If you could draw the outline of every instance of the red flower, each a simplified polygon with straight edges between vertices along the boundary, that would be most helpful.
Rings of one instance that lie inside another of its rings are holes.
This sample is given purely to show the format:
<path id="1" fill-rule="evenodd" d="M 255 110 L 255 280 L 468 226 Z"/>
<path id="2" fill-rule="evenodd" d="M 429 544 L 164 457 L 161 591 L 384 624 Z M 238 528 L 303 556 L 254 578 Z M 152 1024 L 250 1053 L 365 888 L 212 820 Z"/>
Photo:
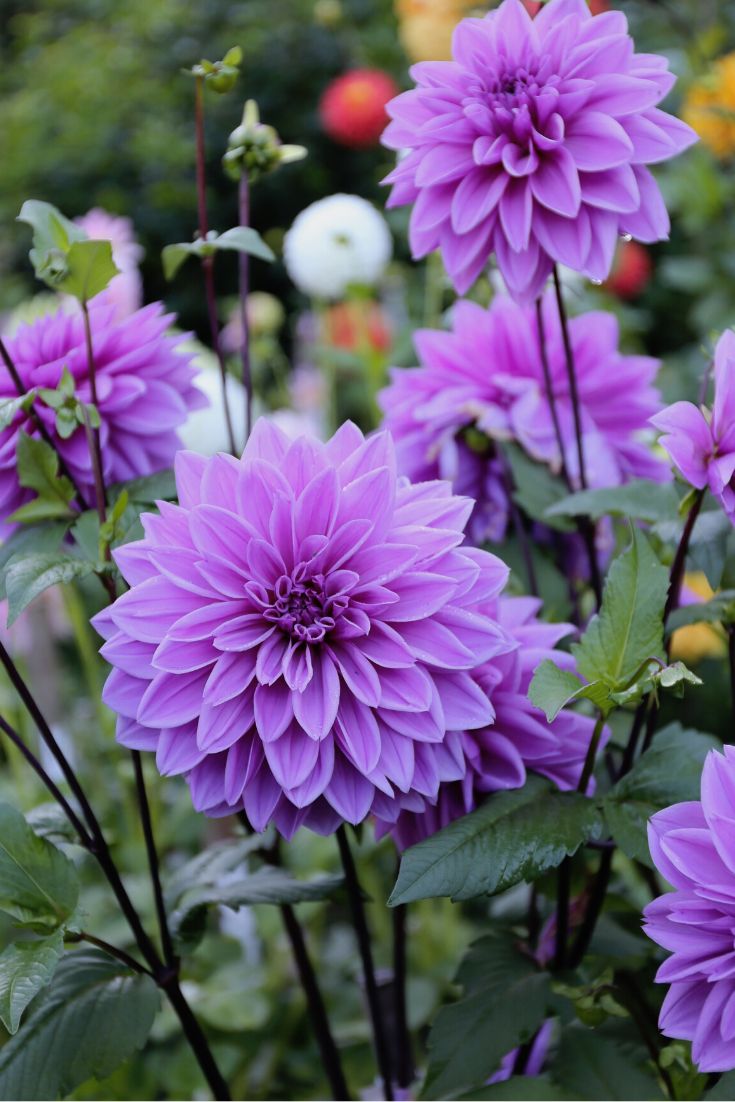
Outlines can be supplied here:
<path id="1" fill-rule="evenodd" d="M 325 131 L 334 140 L 343 145 L 356 148 L 368 147 L 377 143 L 387 123 L 385 106 L 400 90 L 389 75 L 379 70 L 369 69 L 356 69 L 333 80 L 327 87 L 322 96 L 319 107 L 321 121 Z"/>
<path id="2" fill-rule="evenodd" d="M 604 283 L 605 288 L 623 299 L 634 299 L 640 295 L 649 281 L 653 266 L 649 252 L 644 246 L 635 241 L 626 241 L 621 243 L 618 249 L 613 269 L 610 276 Z"/>
<path id="3" fill-rule="evenodd" d="M 330 342 L 334 347 L 355 352 L 366 347 L 375 352 L 386 352 L 391 348 L 392 338 L 390 326 L 384 313 L 377 303 L 346 302 L 330 307 L 327 312 L 327 330 Z"/>
<path id="4" fill-rule="evenodd" d="M 590 10 L 593 15 L 597 15 L 610 10 L 610 5 L 609 0 L 587 0 Z M 522 0 L 524 6 L 531 16 L 536 15 L 543 5 L 542 0 Z"/>

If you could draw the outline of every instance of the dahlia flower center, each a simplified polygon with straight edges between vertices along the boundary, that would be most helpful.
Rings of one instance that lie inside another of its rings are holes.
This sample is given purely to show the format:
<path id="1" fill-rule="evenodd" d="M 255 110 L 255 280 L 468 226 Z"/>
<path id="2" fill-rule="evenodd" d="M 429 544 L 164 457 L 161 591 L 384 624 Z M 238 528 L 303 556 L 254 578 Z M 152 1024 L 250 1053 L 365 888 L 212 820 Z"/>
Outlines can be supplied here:
<path id="1" fill-rule="evenodd" d="M 318 643 L 335 627 L 336 621 L 348 606 L 348 597 L 342 593 L 331 597 L 328 592 L 328 580 L 321 574 L 310 577 L 304 576 L 302 569 L 298 568 L 290 575 L 284 574 L 278 579 L 272 591 L 270 604 L 265 608 L 263 614 L 266 619 L 274 623 L 293 638 L 301 642 Z"/>
<path id="2" fill-rule="evenodd" d="M 559 102 L 559 78 L 548 71 L 548 66 L 542 62 L 536 67 L 510 69 L 494 73 L 489 78 L 471 85 L 463 101 L 464 114 L 490 137 L 505 137 L 515 144 L 530 146 L 540 139 L 542 143 L 547 139 L 554 143 L 560 139 L 561 118 L 557 113 Z"/>

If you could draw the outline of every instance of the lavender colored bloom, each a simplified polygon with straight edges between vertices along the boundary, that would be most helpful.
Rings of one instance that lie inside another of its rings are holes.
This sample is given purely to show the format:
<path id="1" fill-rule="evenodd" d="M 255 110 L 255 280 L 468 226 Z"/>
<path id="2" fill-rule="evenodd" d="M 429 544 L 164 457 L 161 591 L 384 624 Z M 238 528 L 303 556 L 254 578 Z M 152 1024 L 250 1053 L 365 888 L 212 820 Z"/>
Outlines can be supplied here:
<path id="1" fill-rule="evenodd" d="M 676 402 L 651 419 L 651 423 L 664 433 L 659 441 L 683 476 L 691 485 L 699 489 L 707 487 L 720 501 L 731 522 L 735 525 L 735 331 L 726 330 L 717 343 L 714 361 L 714 404 L 711 413 L 685 401 Z"/>
<path id="2" fill-rule="evenodd" d="M 504 652 L 494 655 L 472 671 L 472 678 L 490 700 L 494 715 L 484 727 L 448 734 L 442 753 L 454 761 L 454 775 L 440 786 L 437 800 L 418 800 L 412 795 L 398 802 L 378 800 L 376 806 L 378 836 L 390 831 L 400 850 L 417 843 L 475 808 L 489 792 L 522 787 L 529 770 L 546 776 L 566 791 L 577 785 L 593 731 L 594 719 L 564 709 L 550 725 L 542 712 L 528 700 L 528 691 L 534 671 L 544 659 L 551 659 L 562 668 L 575 669 L 572 655 L 554 649 L 559 640 L 574 630 L 570 624 L 544 623 L 537 618 L 541 602 L 531 597 L 498 597 L 484 607 L 485 614 L 494 617 L 507 635 L 509 645 Z"/>
<path id="3" fill-rule="evenodd" d="M 526 1076 L 538 1076 L 542 1070 L 547 1057 L 554 1030 L 554 1019 L 547 1019 L 537 1031 L 532 1041 L 527 1059 L 523 1068 L 522 1074 Z M 505 1055 L 498 1070 L 488 1080 L 489 1085 L 509 1080 L 515 1073 L 515 1066 L 520 1052 L 520 1048 L 515 1048 Z"/>
<path id="4" fill-rule="evenodd" d="M 645 933 L 672 955 L 659 968 L 656 981 L 671 984 L 660 1011 L 659 1026 L 665 1036 L 692 1041 L 692 1057 L 701 1072 L 720 1072 L 735 1068 L 735 748 L 725 745 L 723 754 L 713 751 L 706 757 L 701 780 L 701 800 L 677 804 L 653 816 L 649 824 L 649 845 L 654 864 L 674 889 L 651 902 L 645 910 Z"/>
<path id="5" fill-rule="evenodd" d="M 508 296 L 497 296 L 488 310 L 464 300 L 454 307 L 451 332 L 424 330 L 414 334 L 421 367 L 407 370 L 393 369 L 391 385 L 379 395 L 386 426 L 395 437 L 400 470 L 413 479 L 449 477 L 457 492 L 473 497 L 477 503 L 469 529 L 475 541 L 503 539 L 508 510 L 503 468 L 494 442 L 515 441 L 532 457 L 558 472 L 561 459 L 545 384 L 535 309 L 518 305 Z M 575 358 L 588 482 L 591 487 L 617 486 L 636 476 L 664 480 L 670 477 L 665 464 L 653 456 L 645 441 L 648 419 L 660 406 L 660 394 L 653 384 L 659 361 L 639 355 L 622 355 L 618 349 L 618 323 L 612 314 L 593 311 L 570 320 L 570 335 Z M 552 294 L 542 302 L 547 354 L 568 473 L 578 486 L 578 459 L 561 328 Z"/>
<path id="6" fill-rule="evenodd" d="M 184 423 L 190 411 L 206 404 L 206 399 L 192 383 L 196 373 L 188 357 L 177 350 L 182 336 L 166 334 L 174 316 L 165 314 L 161 303 L 149 305 L 122 321 L 116 320 L 115 306 L 102 293 L 90 305 L 91 332 L 96 368 L 98 407 L 101 421 L 100 436 L 105 480 L 109 482 L 144 476 L 169 467 L 180 444 L 176 429 Z M 63 309 L 20 327 L 6 345 L 26 390 L 57 387 L 65 367 L 74 378 L 77 398 L 88 404 L 92 399 L 82 313 Z M 0 521 L 34 495 L 19 485 L 16 464 L 16 449 L 20 430 L 35 436 L 38 430 L 27 414 L 20 411 L 8 428 L 0 432 Z M 93 495 L 93 477 L 88 444 L 82 426 L 66 439 L 56 432 L 54 411 L 37 401 L 34 406 L 82 491 L 91 499 Z M 7 370 L 0 366 L 0 399 L 15 397 L 18 393 Z"/>
<path id="7" fill-rule="evenodd" d="M 97 206 L 75 221 L 86 232 L 90 239 L 107 240 L 111 241 L 113 260 L 120 272 L 111 281 L 107 289 L 107 298 L 115 307 L 115 315 L 120 321 L 132 314 L 143 305 L 143 290 L 139 264 L 144 254 L 136 238 L 132 222 L 129 218 L 112 214 Z"/>
<path id="8" fill-rule="evenodd" d="M 393 443 L 386 432 L 367 438 L 348 422 L 325 444 L 305 436 L 293 442 L 266 419 L 259 420 L 241 459 L 179 453 L 175 464 L 180 505 L 160 504 L 161 516 L 144 516 L 145 539 L 117 550 L 116 561 L 132 588 L 95 622 L 107 641 L 101 651 L 113 666 L 103 698 L 119 714 L 117 736 L 122 745 L 154 751 L 160 773 L 186 775 L 196 809 L 217 817 L 243 808 L 257 831 L 272 821 L 288 837 L 302 824 L 326 834 L 343 821 L 360 823 L 380 799 L 381 806 L 401 796 L 434 799 L 442 781 L 456 774 L 456 762 L 443 747 L 451 732 L 484 728 L 494 715 L 487 691 L 468 671 L 509 646 L 507 634 L 484 609 L 504 586 L 508 570 L 495 556 L 461 545 L 472 502 L 453 496 L 447 482 L 412 485 L 396 475 Z"/>
<path id="9" fill-rule="evenodd" d="M 416 64 L 411 71 L 418 86 L 390 102 L 387 109 L 392 119 L 381 140 L 392 149 L 409 151 L 385 181 L 393 185 L 389 206 L 414 204 L 410 228 L 411 249 L 417 259 L 440 247 L 453 286 L 464 294 L 494 254 L 509 291 L 521 301 L 536 298 L 556 261 L 599 281 L 609 275 L 619 234 L 629 234 L 646 243 L 667 237 L 670 223 L 659 189 L 646 165 L 669 159 L 697 140 L 689 126 L 656 107 L 676 81 L 662 56 L 635 53 L 624 14 L 614 10 L 592 18 L 585 0 L 550 0 L 533 20 L 518 0 L 505 0 L 484 18 L 463 20 L 453 33 L 453 61 Z"/>

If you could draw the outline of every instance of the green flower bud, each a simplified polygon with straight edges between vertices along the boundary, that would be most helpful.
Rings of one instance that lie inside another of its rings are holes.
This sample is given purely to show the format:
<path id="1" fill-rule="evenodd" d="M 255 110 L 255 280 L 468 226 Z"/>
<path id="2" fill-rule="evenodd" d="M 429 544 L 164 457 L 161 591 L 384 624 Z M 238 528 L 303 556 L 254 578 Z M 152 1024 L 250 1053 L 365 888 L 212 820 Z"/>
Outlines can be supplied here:
<path id="1" fill-rule="evenodd" d="M 274 128 L 260 122 L 259 111 L 256 102 L 249 99 L 245 105 L 241 124 L 231 132 L 228 142 L 228 148 L 223 158 L 223 164 L 226 171 L 233 179 L 238 180 L 245 171 L 249 182 L 253 183 L 262 176 L 277 169 L 282 164 L 301 159 L 306 156 L 306 148 L 299 146 L 282 144 L 278 134 Z"/>

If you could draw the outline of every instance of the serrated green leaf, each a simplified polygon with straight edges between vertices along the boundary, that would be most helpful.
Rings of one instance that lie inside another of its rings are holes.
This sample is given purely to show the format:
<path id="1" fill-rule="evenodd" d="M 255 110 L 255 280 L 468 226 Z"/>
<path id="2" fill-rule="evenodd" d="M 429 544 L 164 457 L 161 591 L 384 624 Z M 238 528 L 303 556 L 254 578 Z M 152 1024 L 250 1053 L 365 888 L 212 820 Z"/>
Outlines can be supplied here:
<path id="1" fill-rule="evenodd" d="M 67 524 L 50 523 L 14 531 L 0 546 L 0 599 L 5 599 L 5 590 L 6 568 L 9 561 L 24 554 L 28 551 L 35 552 L 52 552 L 59 548 L 68 528 Z"/>
<path id="2" fill-rule="evenodd" d="M 663 688 L 669 689 L 686 683 L 694 685 L 700 685 L 704 682 L 690 670 L 686 666 L 682 661 L 678 661 L 662 668 L 652 676 L 652 681 Z"/>
<path id="3" fill-rule="evenodd" d="M 503 1057 L 516 1046 L 529 1040 L 544 1020 L 553 1001 L 548 973 L 540 972 L 529 958 L 519 952 L 511 935 L 499 929 L 471 946 L 456 978 L 465 988 L 463 997 L 455 1003 L 441 1008 L 432 1026 L 428 1041 L 429 1063 L 422 1097 L 429 1099 L 450 1099 L 471 1087 L 482 1085 L 498 1067 Z"/>
<path id="4" fill-rule="evenodd" d="M 11 1035 L 16 1033 L 25 1009 L 35 997 L 51 980 L 64 951 L 63 930 L 58 930 L 47 938 L 17 942 L 6 947 L 0 955 L 0 1020 Z"/>
<path id="5" fill-rule="evenodd" d="M 38 553 L 17 555 L 8 563 L 5 574 L 5 582 L 8 605 L 8 626 L 12 625 L 23 610 L 41 593 L 53 585 L 64 584 L 89 576 L 95 569 L 95 563 L 53 552 L 49 553 Z"/>
<path id="6" fill-rule="evenodd" d="M 112 249 L 111 242 L 107 240 L 85 240 L 72 242 L 66 255 L 66 274 L 61 278 L 50 282 L 56 289 L 73 296 L 82 303 L 86 303 L 97 294 L 106 289 L 112 278 L 120 272 L 112 258 Z"/>
<path id="7" fill-rule="evenodd" d="M 24 202 L 16 221 L 27 223 L 32 228 L 34 249 L 41 255 L 56 249 L 66 254 L 72 243 L 87 240 L 87 234 L 82 228 L 68 219 L 53 205 L 43 201 L 29 200 Z"/>
<path id="8" fill-rule="evenodd" d="M 658 811 L 673 804 L 699 798 L 702 767 L 707 753 L 721 745 L 713 736 L 682 727 L 677 723 L 673 723 L 657 733 L 652 745 L 638 760 L 631 770 L 603 797 L 602 806 L 609 829 L 615 840 L 626 854 L 647 864 L 651 864 L 647 840 L 647 822 Z"/>
<path id="9" fill-rule="evenodd" d="M 522 789 L 495 793 L 479 808 L 404 852 L 397 882 L 389 901 L 391 906 L 426 898 L 448 896 L 457 901 L 502 891 L 523 880 L 534 878 L 547 869 L 556 867 L 565 856 L 572 854 L 589 838 L 598 837 L 602 829 L 602 817 L 592 801 L 576 792 L 561 792 L 540 776 L 531 775 Z"/>
<path id="10" fill-rule="evenodd" d="M 217 250 L 235 251 L 245 253 L 266 261 L 275 261 L 274 253 L 257 232 L 251 227 L 237 226 L 225 231 L 217 237 L 213 243 Z"/>
<path id="11" fill-rule="evenodd" d="M 605 716 L 611 709 L 612 703 L 607 685 L 600 681 L 585 684 L 570 671 L 562 670 L 551 660 L 547 659 L 537 667 L 529 687 L 528 695 L 531 702 L 544 711 L 548 722 L 551 723 L 565 706 L 581 699 L 589 699 Z"/>
<path id="12" fill-rule="evenodd" d="M 152 475 L 132 480 L 127 482 L 115 483 L 110 488 L 111 494 L 120 493 L 126 491 L 131 502 L 146 504 L 153 504 L 158 500 L 167 500 L 172 501 L 176 499 L 176 484 L 173 470 L 164 470 Z"/>
<path id="13" fill-rule="evenodd" d="M 461 1095 L 457 1102 L 560 1102 L 570 1097 L 552 1083 L 549 1077 L 544 1074 L 537 1076 L 514 1075 L 508 1079 L 476 1089 L 465 1095 Z"/>
<path id="14" fill-rule="evenodd" d="M 503 444 L 503 450 L 510 464 L 515 490 L 513 494 L 514 499 L 530 518 L 544 522 L 548 526 L 564 532 L 574 531 L 574 524 L 563 517 L 552 517 L 547 515 L 551 506 L 568 495 L 567 490 L 561 479 L 554 476 L 544 464 L 533 462 L 521 448 L 514 445 Z"/>
<path id="15" fill-rule="evenodd" d="M 47 840 L 36 835 L 21 814 L 9 804 L 0 803 L 0 909 L 20 923 L 42 933 L 55 930 L 69 918 L 76 906 L 79 888 L 75 867 L 65 855 Z"/>
<path id="16" fill-rule="evenodd" d="M 661 564 L 643 533 L 634 528 L 632 546 L 612 563 L 605 585 L 601 610 L 590 622 L 581 640 L 571 646 L 579 673 L 589 682 L 601 680 L 617 691 L 627 689 L 645 660 L 663 654 L 663 614 L 669 583 L 668 571 Z"/>
<path id="17" fill-rule="evenodd" d="M 670 614 L 667 625 L 668 630 L 673 631 L 681 627 L 704 622 L 713 623 L 717 622 L 728 623 L 735 621 L 735 590 L 730 589 L 719 592 L 708 601 L 691 604 L 676 609 Z"/>
<path id="18" fill-rule="evenodd" d="M 621 486 L 580 491 L 567 496 L 551 505 L 546 512 L 546 518 L 564 516 L 571 517 L 584 515 L 596 520 L 608 515 L 618 515 L 651 523 L 668 520 L 676 520 L 678 514 L 679 498 L 673 485 L 637 478 Z"/>
<path id="19" fill-rule="evenodd" d="M 26 488 L 34 490 L 43 500 L 58 501 L 66 505 L 74 498 L 74 489 L 69 479 L 58 474 L 58 457 L 52 447 L 44 441 L 21 432 L 18 439 L 16 454 L 18 477 L 20 484 Z"/>
<path id="20" fill-rule="evenodd" d="M 116 960 L 96 950 L 83 950 L 67 953 L 58 966 L 53 983 L 33 1005 L 27 1020 L 19 1031 L 0 1051 L 0 1101 L 63 1098 L 89 1078 L 103 1079 L 145 1044 L 159 1005 L 158 990 L 149 975 L 133 973 Z"/>
<path id="21" fill-rule="evenodd" d="M 557 1055 L 551 1070 L 552 1080 L 573 1098 L 637 1101 L 644 1098 L 649 1102 L 665 1098 L 654 1075 L 645 1068 L 648 1054 L 641 1046 L 639 1060 L 632 1059 L 628 1046 L 624 1049 L 611 1037 L 606 1036 L 599 1030 L 593 1030 L 577 1024 L 566 1027 L 563 1031 Z"/>
<path id="22" fill-rule="evenodd" d="M 20 410 L 28 407 L 34 395 L 25 394 L 14 398 L 8 398 L 0 400 L 0 431 L 4 430 L 10 426 Z"/>

